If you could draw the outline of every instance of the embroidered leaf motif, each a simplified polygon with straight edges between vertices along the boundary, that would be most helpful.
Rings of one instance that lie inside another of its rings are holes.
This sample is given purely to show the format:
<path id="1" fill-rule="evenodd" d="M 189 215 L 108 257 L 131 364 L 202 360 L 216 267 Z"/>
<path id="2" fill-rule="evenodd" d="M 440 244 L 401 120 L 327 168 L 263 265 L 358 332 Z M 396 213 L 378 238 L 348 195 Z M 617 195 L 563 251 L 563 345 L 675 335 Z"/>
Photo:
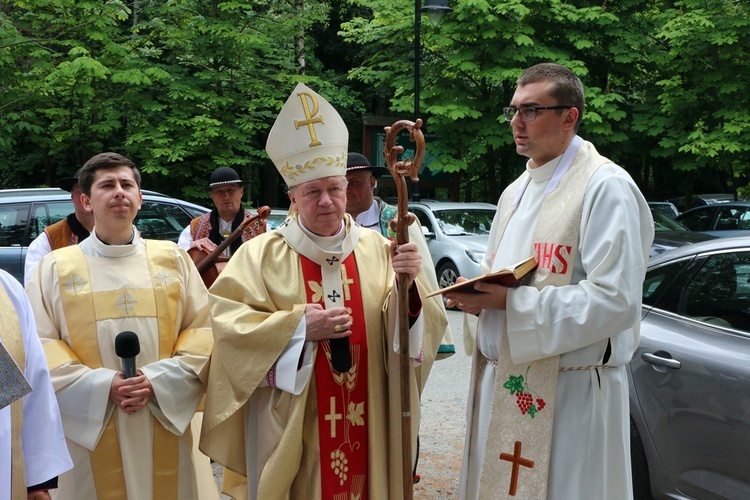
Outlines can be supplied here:
<path id="1" fill-rule="evenodd" d="M 320 301 L 323 295 L 323 291 L 322 284 L 312 280 L 308 281 L 308 285 L 310 289 L 313 293 L 311 300 L 312 303 L 316 303 Z"/>
<path id="2" fill-rule="evenodd" d="M 504 383 L 503 387 L 509 390 L 512 395 L 519 392 L 523 392 L 524 381 L 524 377 L 522 375 L 516 376 L 510 375 L 509 380 Z"/>
<path id="3" fill-rule="evenodd" d="M 359 403 L 349 402 L 348 408 L 348 412 L 346 418 L 354 425 L 364 425 L 364 420 L 362 416 L 364 413 L 364 402 Z"/>

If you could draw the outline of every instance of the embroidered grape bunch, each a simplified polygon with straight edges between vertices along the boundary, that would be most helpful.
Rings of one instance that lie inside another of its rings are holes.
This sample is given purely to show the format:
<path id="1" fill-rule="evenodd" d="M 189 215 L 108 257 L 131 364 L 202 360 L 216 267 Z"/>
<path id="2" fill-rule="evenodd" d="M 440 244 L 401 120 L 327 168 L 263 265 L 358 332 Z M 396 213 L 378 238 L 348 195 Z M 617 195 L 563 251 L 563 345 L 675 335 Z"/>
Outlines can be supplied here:
<path id="1" fill-rule="evenodd" d="M 538 398 L 535 399 L 523 375 L 510 375 L 508 380 L 503 385 L 504 388 L 508 389 L 511 394 L 516 396 L 516 403 L 522 415 L 528 415 L 532 418 L 547 405 L 543 398 Z M 528 376 L 528 367 L 527 374 Z"/>
<path id="2" fill-rule="evenodd" d="M 347 480 L 348 464 L 348 460 L 343 452 L 343 451 L 337 449 L 331 452 L 331 467 L 333 470 L 335 475 L 339 477 L 341 486 Z"/>

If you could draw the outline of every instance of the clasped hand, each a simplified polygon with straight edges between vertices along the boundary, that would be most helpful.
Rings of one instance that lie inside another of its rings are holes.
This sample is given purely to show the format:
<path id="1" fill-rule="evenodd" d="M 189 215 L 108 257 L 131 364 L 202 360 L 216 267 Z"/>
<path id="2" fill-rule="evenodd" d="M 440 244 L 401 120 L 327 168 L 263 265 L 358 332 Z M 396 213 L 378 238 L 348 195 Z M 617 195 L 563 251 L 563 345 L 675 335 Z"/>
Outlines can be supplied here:
<path id="1" fill-rule="evenodd" d="M 319 304 L 307 304 L 305 311 L 306 339 L 312 341 L 319 341 L 325 339 L 333 339 L 346 337 L 352 334 L 351 329 L 353 321 L 346 308 L 340 307 L 325 309 Z"/>
<path id="2" fill-rule="evenodd" d="M 141 370 L 137 370 L 137 376 L 125 379 L 122 371 L 118 372 L 113 379 L 110 390 L 110 399 L 118 406 L 129 414 L 134 414 L 147 405 L 154 397 L 153 389 L 149 381 Z"/>

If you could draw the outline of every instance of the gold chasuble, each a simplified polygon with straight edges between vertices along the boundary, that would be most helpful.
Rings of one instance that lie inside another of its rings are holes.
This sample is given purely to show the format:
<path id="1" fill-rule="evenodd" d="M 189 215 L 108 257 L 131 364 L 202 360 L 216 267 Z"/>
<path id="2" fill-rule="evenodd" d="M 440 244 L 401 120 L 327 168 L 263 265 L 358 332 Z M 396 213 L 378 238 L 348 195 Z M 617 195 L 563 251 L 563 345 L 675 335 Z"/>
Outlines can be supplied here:
<path id="1" fill-rule="evenodd" d="M 529 363 L 515 364 L 511 358 L 507 334 L 503 332 L 496 374 L 495 388 L 481 477 L 479 497 L 483 499 L 506 498 L 543 499 L 548 497 L 547 487 L 558 371 L 559 367 L 559 355 Z M 589 180 L 599 167 L 610 161 L 599 155 L 591 145 L 576 137 L 562 158 L 544 193 L 544 198 L 533 235 L 529 256 L 535 255 L 538 265 L 530 284 L 540 289 L 547 286 L 564 286 L 570 284 L 572 277 L 572 266 L 578 246 L 578 239 L 585 189 Z M 525 172 L 507 190 L 516 196 L 506 196 L 498 212 L 502 215 L 492 248 L 497 249 L 502 236 L 530 181 L 530 176 Z M 480 362 L 491 362 L 483 358 Z"/>
<path id="2" fill-rule="evenodd" d="M 25 498 L 27 490 L 22 439 L 23 419 L 23 398 L 14 401 L 10 406 L 11 421 L 11 498 Z M 11 302 L 4 287 L 0 284 L 0 313 L 2 313 L 2 325 L 0 325 L 0 339 L 4 347 L 13 359 L 22 373 L 24 373 L 26 356 L 24 348 L 21 327 Z"/>
<path id="3" fill-rule="evenodd" d="M 230 491 L 235 498 L 338 500 L 399 498 L 402 493 L 401 476 L 400 383 L 398 379 L 398 354 L 394 349 L 396 295 L 392 293 L 395 280 L 389 257 L 389 242 L 375 231 L 361 230 L 347 214 L 344 228 L 346 232 L 340 252 L 326 252 L 318 248 L 299 226 L 294 215 L 278 229 L 259 236 L 241 246 L 210 290 L 212 320 L 215 342 L 204 416 L 201 450 L 230 470 L 245 476 L 248 482 Z M 296 331 L 303 325 L 306 303 L 322 303 L 327 307 L 344 306 L 354 318 L 350 340 L 351 368 L 342 374 L 331 367 L 329 343 L 305 341 L 296 370 L 303 371 L 310 360 L 312 372 L 294 392 L 276 387 L 277 363 L 290 346 Z M 419 397 L 422 387 L 421 366 L 416 365 L 410 377 L 413 415 L 412 434 L 415 440 L 419 421 Z M 434 360 L 442 331 L 433 338 L 423 340 L 422 345 L 434 346 L 433 352 L 423 352 L 424 359 Z M 423 301 L 422 315 L 442 313 L 432 300 Z M 420 346 L 416 345 L 411 357 L 417 360 Z M 415 281 L 421 295 L 425 293 Z"/>

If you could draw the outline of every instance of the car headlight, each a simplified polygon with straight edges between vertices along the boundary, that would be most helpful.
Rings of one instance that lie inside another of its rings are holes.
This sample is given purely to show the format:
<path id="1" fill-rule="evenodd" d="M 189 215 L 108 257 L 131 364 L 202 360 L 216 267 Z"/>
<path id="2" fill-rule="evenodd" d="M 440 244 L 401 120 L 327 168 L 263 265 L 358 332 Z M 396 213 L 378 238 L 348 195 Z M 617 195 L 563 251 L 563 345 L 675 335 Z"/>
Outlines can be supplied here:
<path id="1" fill-rule="evenodd" d="M 486 252 L 481 251 L 465 250 L 465 252 L 469 259 L 476 263 L 481 263 L 481 262 L 485 256 Z"/>

